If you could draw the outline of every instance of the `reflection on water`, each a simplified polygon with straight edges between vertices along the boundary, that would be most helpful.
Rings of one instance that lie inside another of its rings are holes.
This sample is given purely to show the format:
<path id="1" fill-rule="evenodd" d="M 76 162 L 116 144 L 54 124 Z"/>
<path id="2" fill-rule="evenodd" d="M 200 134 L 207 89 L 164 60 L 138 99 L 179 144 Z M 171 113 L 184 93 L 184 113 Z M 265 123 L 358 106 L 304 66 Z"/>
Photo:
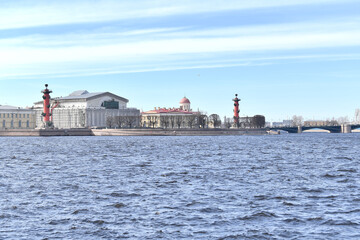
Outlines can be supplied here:
<path id="1" fill-rule="evenodd" d="M 289 239 L 360 239 L 360 233 L 360 163 L 360 134 L 289 134 L 276 136 L 228 136 L 206 137 L 57 137 L 35 138 L 1 138 L 0 167 L 0 239 L 64 239 L 114 239 L 118 238 L 141 239 Z"/>

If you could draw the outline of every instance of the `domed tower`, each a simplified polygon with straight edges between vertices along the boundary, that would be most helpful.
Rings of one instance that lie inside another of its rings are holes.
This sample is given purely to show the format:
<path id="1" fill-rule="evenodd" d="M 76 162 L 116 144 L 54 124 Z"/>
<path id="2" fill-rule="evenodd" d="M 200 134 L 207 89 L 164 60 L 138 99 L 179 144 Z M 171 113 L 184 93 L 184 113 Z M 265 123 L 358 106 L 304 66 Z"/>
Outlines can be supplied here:
<path id="1" fill-rule="evenodd" d="M 188 111 L 191 111 L 190 106 L 190 100 L 187 98 L 185 97 L 181 99 L 179 103 L 180 105 L 180 109 Z"/>

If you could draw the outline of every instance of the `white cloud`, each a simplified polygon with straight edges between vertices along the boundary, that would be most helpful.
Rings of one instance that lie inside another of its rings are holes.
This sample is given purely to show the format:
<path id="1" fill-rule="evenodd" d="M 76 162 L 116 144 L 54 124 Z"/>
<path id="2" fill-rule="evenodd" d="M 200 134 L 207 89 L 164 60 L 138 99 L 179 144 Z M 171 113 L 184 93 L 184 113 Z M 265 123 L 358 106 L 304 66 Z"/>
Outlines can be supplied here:
<path id="1" fill-rule="evenodd" d="M 247 38 L 252 37 L 261 39 L 268 36 L 283 36 L 321 34 L 333 34 L 339 32 L 352 32 L 356 33 L 360 28 L 360 18 L 342 19 L 328 19 L 325 21 L 313 23 L 314 22 L 301 22 L 277 24 L 270 24 L 234 27 L 192 29 L 191 27 L 148 28 L 130 29 L 123 30 L 114 28 L 105 31 L 101 30 L 94 30 L 77 32 L 62 34 L 44 34 L 28 35 L 12 38 L 8 38 L 0 39 L 0 46 L 10 47 L 41 48 L 74 47 L 72 46 L 97 46 L 119 44 L 135 43 L 153 40 L 154 41 L 184 39 L 203 39 L 222 38 L 226 39 L 233 38 Z"/>
<path id="2" fill-rule="evenodd" d="M 206 59 L 202 60 L 189 60 L 180 62 L 174 62 L 172 58 L 162 57 L 160 61 L 141 63 L 139 65 L 122 62 L 123 64 L 117 65 L 112 62 L 103 63 L 102 65 L 96 64 L 92 66 L 86 65 L 69 63 L 53 65 L 33 65 L 20 71 L 15 67 L 2 72 L 0 68 L 0 79 L 18 79 L 16 78 L 29 79 L 70 78 L 85 76 L 110 75 L 115 74 L 144 72 L 167 71 L 189 69 L 219 68 L 245 66 L 258 66 L 276 64 L 284 61 L 288 62 L 293 61 L 333 61 L 356 60 L 360 60 L 360 54 L 330 54 L 308 55 L 290 55 L 269 57 L 259 57 L 229 58 L 225 56 L 217 60 L 210 60 Z"/>
<path id="3" fill-rule="evenodd" d="M 0 29 L 8 29 L 50 25 L 91 22 L 108 21 L 112 21 L 128 19 L 150 17 L 161 17 L 175 15 L 193 14 L 210 12 L 256 8 L 261 8 L 285 6 L 313 4 L 338 3 L 350 2 L 355 0 L 270 0 L 230 0 L 226 1 L 218 0 L 201 0 L 193 1 L 189 0 L 175 1 L 149 1 L 145 0 L 129 1 L 103 0 L 101 1 L 35 1 L 32 3 L 28 1 L 10 1 L 7 5 L 0 8 Z"/>
<path id="4" fill-rule="evenodd" d="M 279 61 L 282 54 L 287 59 L 317 59 L 313 56 L 297 53 L 303 50 L 360 46 L 360 19 L 326 19 L 321 22 L 306 22 L 279 24 L 268 24 L 236 27 L 192 29 L 191 27 L 147 28 L 121 30 L 114 28 L 76 32 L 64 34 L 39 34 L 0 39 L 0 78 L 37 75 L 46 76 L 53 75 L 77 76 L 91 74 L 109 74 L 127 72 L 168 70 L 186 68 L 240 66 L 255 64 L 270 64 L 275 61 Z M 203 3 L 202 1 L 187 5 L 185 1 L 170 6 L 167 1 L 157 1 L 157 6 L 165 6 L 160 10 L 145 10 L 149 1 L 144 1 L 144 8 L 135 11 L 147 11 L 148 15 L 158 13 L 168 8 L 174 12 L 183 13 L 187 11 L 215 11 L 216 6 L 216 0 L 211 0 L 213 4 L 205 4 L 206 8 L 199 10 L 183 9 Z M 271 1 L 259 0 L 257 1 L 230 1 L 220 7 L 224 9 L 231 3 L 237 8 L 256 7 L 271 5 L 286 5 L 290 1 Z M 79 15 L 61 19 L 72 22 L 100 18 L 97 13 L 83 12 L 87 5 L 77 3 Z M 110 7 L 112 2 L 117 7 L 130 8 L 136 6 L 130 4 L 126 5 L 110 1 L 102 1 L 104 6 Z M 59 8 L 53 6 L 55 12 L 62 10 L 67 14 L 73 13 L 74 8 L 70 6 L 68 10 L 64 10 L 62 4 Z M 306 0 L 294 0 L 290 4 L 311 4 Z M 50 24 L 60 17 L 56 15 L 45 24 Z M 37 24 L 38 20 L 34 19 L 24 24 Z M 324 58 L 334 59 L 333 54 L 327 53 Z M 253 56 L 270 55 L 268 59 L 257 57 L 256 60 Z M 323 0 L 313 0 L 317 3 L 330 2 Z M 9 21 L 0 14 L 0 20 Z M 112 9 L 103 9 L 105 14 Z M 43 10 L 45 15 L 53 13 Z M 340 59 L 347 58 L 339 54 Z M 33 8 L 38 10 L 43 6 Z M 356 54 L 352 57 L 358 58 Z"/>
<path id="5" fill-rule="evenodd" d="M 30 47 L 14 46 L 10 47 L 0 43 L 0 69 L 9 64 L 38 64 L 66 62 L 85 62 L 117 61 L 121 62 L 126 61 L 141 61 L 145 58 L 149 59 L 152 57 L 180 54 L 200 54 L 213 53 L 236 52 L 242 53 L 249 52 L 283 50 L 293 50 L 330 47 L 355 46 L 360 46 L 360 30 L 353 30 L 351 31 L 342 31 L 318 33 L 314 32 L 288 33 L 242 36 L 223 37 L 199 38 L 182 38 L 151 40 L 138 40 L 134 42 L 128 42 L 116 43 L 116 40 L 108 44 L 102 45 L 91 45 L 64 47 Z"/>

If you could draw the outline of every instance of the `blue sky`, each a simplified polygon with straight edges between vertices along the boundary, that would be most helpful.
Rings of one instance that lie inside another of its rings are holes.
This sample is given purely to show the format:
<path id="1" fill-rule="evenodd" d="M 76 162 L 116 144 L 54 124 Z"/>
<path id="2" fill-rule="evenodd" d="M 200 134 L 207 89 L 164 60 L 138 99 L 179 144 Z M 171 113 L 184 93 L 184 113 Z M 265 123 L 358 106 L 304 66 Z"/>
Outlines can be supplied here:
<path id="1" fill-rule="evenodd" d="M 235 93 L 239 93 L 241 115 L 264 114 L 269 122 L 290 118 L 294 115 L 301 115 L 306 119 L 322 119 L 347 116 L 352 120 L 356 108 L 360 108 L 360 61 L 360 0 L 249 0 L 147 1 L 142 0 L 132 1 L 103 0 L 99 1 L 49 1 L 6 1 L 0 0 L 0 104 L 31 106 L 33 102 L 41 100 L 40 91 L 47 82 L 53 91 L 53 96 L 64 96 L 76 90 L 85 89 L 92 92 L 109 91 L 129 99 L 129 106 L 147 110 L 157 107 L 177 107 L 180 99 L 185 95 L 191 100 L 193 109 L 201 109 L 209 114 L 217 113 L 221 116 L 232 116 L 233 105 L 231 101 Z"/>

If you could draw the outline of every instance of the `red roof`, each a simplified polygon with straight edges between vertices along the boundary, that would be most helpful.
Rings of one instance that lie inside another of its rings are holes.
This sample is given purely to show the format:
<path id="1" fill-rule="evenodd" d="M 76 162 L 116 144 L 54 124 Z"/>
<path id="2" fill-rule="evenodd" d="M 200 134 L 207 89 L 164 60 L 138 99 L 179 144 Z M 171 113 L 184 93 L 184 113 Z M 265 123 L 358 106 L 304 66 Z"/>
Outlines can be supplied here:
<path id="1" fill-rule="evenodd" d="M 180 100 L 180 104 L 182 104 L 186 103 L 190 104 L 190 100 L 187 98 L 185 97 Z"/>
<path id="2" fill-rule="evenodd" d="M 194 114 L 194 112 L 189 111 L 180 109 L 178 108 L 172 108 L 168 109 L 164 108 L 159 108 L 157 109 L 144 112 L 142 112 L 142 114 L 146 114 L 163 113 L 175 113 L 190 114 Z"/>

